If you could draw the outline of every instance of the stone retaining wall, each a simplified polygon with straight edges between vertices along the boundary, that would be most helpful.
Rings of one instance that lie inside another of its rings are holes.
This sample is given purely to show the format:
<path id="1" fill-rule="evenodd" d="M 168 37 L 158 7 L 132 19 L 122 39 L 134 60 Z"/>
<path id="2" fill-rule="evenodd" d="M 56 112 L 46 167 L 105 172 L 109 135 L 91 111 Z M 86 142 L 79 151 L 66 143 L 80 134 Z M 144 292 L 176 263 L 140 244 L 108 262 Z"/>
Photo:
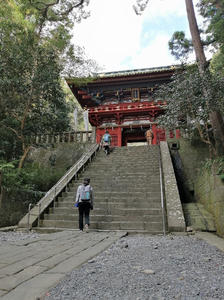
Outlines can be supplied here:
<path id="1" fill-rule="evenodd" d="M 215 166 L 211 171 L 207 170 L 203 170 L 199 175 L 195 183 L 195 197 L 198 202 L 202 203 L 209 212 L 214 216 L 217 234 L 224 237 L 224 182 L 217 173 Z"/>
<path id="2" fill-rule="evenodd" d="M 171 159 L 169 148 L 167 142 L 160 142 L 161 154 L 162 165 L 163 171 L 164 182 L 165 198 L 166 202 L 167 214 L 168 230 L 172 232 L 173 231 L 185 231 L 185 227 L 186 227 L 180 198 L 175 175 Z"/>

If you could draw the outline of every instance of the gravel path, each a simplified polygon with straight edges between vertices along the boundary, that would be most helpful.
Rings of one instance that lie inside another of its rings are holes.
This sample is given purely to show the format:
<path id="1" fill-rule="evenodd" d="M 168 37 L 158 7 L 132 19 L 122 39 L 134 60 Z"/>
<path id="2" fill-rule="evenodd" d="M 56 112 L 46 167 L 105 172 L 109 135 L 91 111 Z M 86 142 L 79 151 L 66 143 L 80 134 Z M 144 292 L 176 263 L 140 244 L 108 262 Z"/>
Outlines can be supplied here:
<path id="1" fill-rule="evenodd" d="M 187 300 L 224 299 L 224 253 L 214 247 L 209 245 L 204 241 L 191 236 L 130 236 L 120 240 L 110 248 L 79 268 L 75 270 L 56 286 L 46 294 L 44 300 L 69 300 L 73 299 L 78 300 L 110 300 L 108 299 L 136 300 L 153 299 L 151 300 L 165 299 L 163 300 L 174 299 Z"/>
<path id="2" fill-rule="evenodd" d="M 175 299 L 184 300 L 205 300 L 224 299 L 224 253 L 219 250 L 215 247 L 208 244 L 203 240 L 198 239 L 193 236 L 144 236 L 139 235 L 124 237 L 107 250 L 66 276 L 67 277 L 45 295 L 44 300 L 116 300 L 163 300 Z M 29 238 L 37 238 L 41 235 L 34 232 L 27 233 L 13 232 L 0 232 L 0 245 L 9 242 L 11 243 Z"/>
<path id="3" fill-rule="evenodd" d="M 3 245 L 4 243 L 11 242 L 15 242 L 20 240 L 24 240 L 30 238 L 37 238 L 41 235 L 32 231 L 28 233 L 20 232 L 9 231 L 7 232 L 1 232 L 0 230 L 0 245 Z"/>

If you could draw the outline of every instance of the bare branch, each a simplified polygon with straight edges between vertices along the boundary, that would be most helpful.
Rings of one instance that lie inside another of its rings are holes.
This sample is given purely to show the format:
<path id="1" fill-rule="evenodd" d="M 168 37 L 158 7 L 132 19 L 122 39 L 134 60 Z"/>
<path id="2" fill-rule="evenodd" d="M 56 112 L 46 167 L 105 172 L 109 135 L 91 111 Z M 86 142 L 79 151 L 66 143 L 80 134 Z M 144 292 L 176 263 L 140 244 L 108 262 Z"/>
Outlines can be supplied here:
<path id="1" fill-rule="evenodd" d="M 69 14 L 71 11 L 72 13 L 72 10 L 80 6 L 82 6 L 85 0 L 80 0 L 80 3 L 75 5 L 73 5 L 67 10 L 62 13 L 61 12 L 61 16 L 65 16 Z"/>
<path id="2" fill-rule="evenodd" d="M 15 134 L 21 141 L 21 137 L 15 129 L 2 123 L 2 127 L 3 126 L 8 129 L 12 131 L 14 134 L 15 132 Z"/>
<path id="3" fill-rule="evenodd" d="M 133 6 L 134 12 L 135 10 L 136 15 L 141 15 L 144 11 L 146 8 L 149 1 L 150 0 L 137 0 L 136 4 L 134 5 Z"/>

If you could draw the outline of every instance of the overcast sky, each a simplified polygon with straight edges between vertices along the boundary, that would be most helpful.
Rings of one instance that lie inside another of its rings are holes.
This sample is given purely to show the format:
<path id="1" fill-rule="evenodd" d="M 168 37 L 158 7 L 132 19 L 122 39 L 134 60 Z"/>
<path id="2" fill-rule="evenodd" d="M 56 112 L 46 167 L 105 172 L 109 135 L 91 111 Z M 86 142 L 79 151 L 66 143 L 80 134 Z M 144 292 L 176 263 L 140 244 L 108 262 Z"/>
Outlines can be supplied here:
<path id="1" fill-rule="evenodd" d="M 178 63 L 170 54 L 168 48 L 168 42 L 174 31 L 184 31 L 189 38 L 189 31 L 184 0 L 149 0 L 148 6 L 141 16 L 137 16 L 132 7 L 136 0 L 90 0 L 89 8 L 91 15 L 89 18 L 76 25 L 74 32 L 74 43 L 84 47 L 88 57 L 96 60 L 98 64 L 102 67 L 102 71 L 114 71 L 134 69 L 146 68 L 176 64 Z"/>

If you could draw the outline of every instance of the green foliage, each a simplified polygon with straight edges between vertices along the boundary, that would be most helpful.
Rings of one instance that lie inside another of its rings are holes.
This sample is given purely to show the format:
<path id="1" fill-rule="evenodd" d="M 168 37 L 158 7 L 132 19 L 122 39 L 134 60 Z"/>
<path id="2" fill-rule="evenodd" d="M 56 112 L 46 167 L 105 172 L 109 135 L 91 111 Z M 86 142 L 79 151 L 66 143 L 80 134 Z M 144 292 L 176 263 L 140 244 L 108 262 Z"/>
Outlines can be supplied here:
<path id="1" fill-rule="evenodd" d="M 171 54 L 174 55 L 177 60 L 182 59 L 184 60 L 188 58 L 188 56 L 193 50 L 193 46 L 191 41 L 187 39 L 186 40 L 185 33 L 182 31 L 177 31 L 176 33 L 175 31 L 169 42 L 169 49 L 171 50 Z"/>
<path id="2" fill-rule="evenodd" d="M 208 23 L 208 25 L 206 33 L 213 36 L 214 38 L 214 42 L 220 44 L 222 48 L 224 45 L 224 30 L 223 32 L 224 24 L 224 1 L 222 0 L 200 0 L 198 6 L 200 10 L 201 15 L 205 18 Z"/>
<path id="3" fill-rule="evenodd" d="M 175 74 L 172 79 L 172 82 L 161 87 L 158 91 L 156 97 L 166 99 L 167 103 L 167 107 L 165 113 L 158 120 L 160 126 L 162 127 L 171 129 L 176 128 L 182 128 L 191 135 L 192 135 L 196 129 L 200 138 L 204 142 L 213 145 L 213 137 L 209 117 L 209 113 L 213 110 L 217 110 L 224 111 L 224 77 L 212 76 L 209 72 L 205 72 L 203 77 L 200 75 L 196 66 L 192 66 Z M 204 97 L 204 89 L 207 89 L 207 98 Z"/>
<path id="4" fill-rule="evenodd" d="M 13 132 L 9 131 L 5 128 L 0 126 L 0 137 L 1 135 L 0 142 L 0 159 L 8 161 L 14 160 L 17 157 L 22 154 L 21 148 L 21 144 L 15 139 L 15 135 Z"/>
<path id="5" fill-rule="evenodd" d="M 200 8 L 200 13 L 204 18 L 207 25 L 206 33 L 207 35 L 207 39 L 211 41 L 214 48 L 215 49 L 219 51 L 217 53 L 212 60 L 212 71 L 224 74 L 223 68 L 224 56 L 224 29 L 223 31 L 224 25 L 224 1 L 222 0 L 200 0 L 198 4 L 199 10 Z"/>
<path id="6" fill-rule="evenodd" d="M 218 76 L 224 76 L 224 56 L 222 52 L 220 51 L 218 51 L 215 55 L 214 54 L 210 63 L 210 67 L 211 73 L 215 74 L 216 73 L 220 75 Z"/>
<path id="7" fill-rule="evenodd" d="M 224 174 L 224 156 L 222 156 L 215 159 L 208 159 L 204 162 L 203 162 L 201 170 L 203 172 L 205 170 L 209 172 L 210 174 L 215 168 L 215 174 L 220 176 Z"/>
<path id="8" fill-rule="evenodd" d="M 5 169 L 2 169 L 2 186 L 5 190 L 10 191 L 21 191 L 26 192 L 35 196 L 42 197 L 64 174 L 65 170 L 57 170 L 49 168 L 44 168 L 34 164 L 32 165 L 27 165 L 22 169 L 13 169 L 17 162 L 12 162 L 5 164 Z"/>
<path id="9" fill-rule="evenodd" d="M 65 94 L 61 86 L 60 74 L 75 74 L 84 70 L 88 75 L 95 67 L 95 63 L 83 56 L 84 49 L 70 45 L 72 27 L 76 22 L 88 16 L 84 6 L 88 4 L 88 0 L 61 0 L 52 2 L 48 0 L 39 1 L 19 0 L 1 1 L 0 10 L 0 82 L 0 133 L 4 133 L 0 143 L 2 151 L 0 155 L 10 160 L 21 156 L 19 167 L 23 167 L 23 162 L 32 144 L 31 136 L 39 134 L 68 131 L 70 121 L 69 114 L 74 107 L 65 100 Z"/>
<path id="10" fill-rule="evenodd" d="M 11 169 L 15 168 L 15 166 L 12 162 L 0 161 L 0 171 L 4 170 L 5 169 Z"/>

